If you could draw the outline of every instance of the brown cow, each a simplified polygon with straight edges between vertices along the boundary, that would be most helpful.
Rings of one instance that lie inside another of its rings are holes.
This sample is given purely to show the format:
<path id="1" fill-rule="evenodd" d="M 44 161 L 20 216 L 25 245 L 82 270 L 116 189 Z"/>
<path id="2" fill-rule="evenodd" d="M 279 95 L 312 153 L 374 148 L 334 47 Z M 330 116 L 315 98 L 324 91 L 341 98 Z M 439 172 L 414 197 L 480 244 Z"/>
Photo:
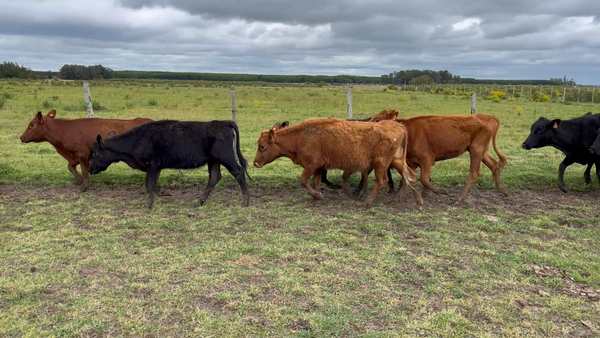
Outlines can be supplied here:
<path id="1" fill-rule="evenodd" d="M 372 203 L 387 180 L 386 171 L 390 166 L 396 169 L 406 180 L 413 191 L 419 210 L 422 205 L 422 199 L 418 190 L 414 186 L 415 173 L 405 163 L 407 137 L 405 128 L 392 121 L 373 124 L 367 123 L 360 123 L 336 119 L 317 119 L 305 121 L 299 124 L 283 128 L 278 123 L 270 131 L 263 131 L 258 140 L 258 148 L 254 163 L 255 167 L 260 168 L 280 157 L 289 157 L 293 163 L 301 166 L 305 169 L 301 176 L 301 183 L 315 200 L 324 198 L 319 190 L 321 175 L 321 169 L 340 169 L 344 170 L 342 189 L 347 195 L 351 195 L 348 188 L 348 181 L 351 174 L 358 171 L 364 176 L 374 169 L 376 178 L 376 186 L 365 202 L 367 206 Z M 313 184 L 316 190 L 307 182 L 313 175 Z"/>
<path id="2" fill-rule="evenodd" d="M 392 120 L 398 116 L 398 112 L 394 110 L 384 110 L 371 118 L 359 119 L 349 119 L 346 121 L 364 122 L 368 122 L 374 119 L 381 120 Z M 339 186 L 331 182 L 327 179 L 327 170 L 323 169 L 321 172 L 321 182 L 325 183 L 328 187 L 336 189 L 340 187 Z M 393 192 L 394 188 L 394 183 L 392 177 L 391 171 L 392 170 L 388 169 L 388 177 L 389 193 Z M 281 128 L 287 126 L 287 121 L 280 125 Z"/>
<path id="3" fill-rule="evenodd" d="M 89 177 L 88 172 L 89 166 L 90 150 L 98 135 L 100 135 L 105 138 L 112 131 L 118 134 L 128 131 L 139 125 L 152 121 L 146 118 L 138 118 L 130 120 L 118 119 L 84 118 L 71 120 L 56 118 L 56 111 L 52 110 L 44 117 L 40 111 L 36 114 L 21 137 L 21 141 L 25 143 L 34 142 L 38 143 L 46 141 L 50 143 L 55 147 L 56 151 L 68 161 L 68 168 L 73 174 L 78 182 L 83 182 L 81 189 L 82 193 L 89 188 Z M 81 169 L 82 175 L 78 173 L 76 166 L 81 164 Z"/>
<path id="4" fill-rule="evenodd" d="M 412 169 L 421 168 L 421 181 L 425 189 L 429 189 L 437 193 L 446 193 L 446 191 L 433 186 L 430 181 L 431 167 L 438 161 L 457 157 L 466 151 L 469 151 L 471 160 L 469 180 L 457 203 L 462 203 L 479 175 L 481 161 L 491 170 L 497 189 L 504 194 L 508 195 L 507 190 L 501 186 L 500 172 L 507 162 L 507 158 L 497 150 L 496 138 L 500 125 L 499 119 L 494 116 L 477 113 L 473 115 L 464 115 L 442 116 L 436 115 L 407 118 L 398 118 L 394 120 L 406 127 L 408 134 L 407 163 Z M 493 141 L 494 150 L 499 158 L 499 162 L 492 158 L 489 152 L 490 141 Z M 372 121 L 379 121 L 373 117 Z"/>

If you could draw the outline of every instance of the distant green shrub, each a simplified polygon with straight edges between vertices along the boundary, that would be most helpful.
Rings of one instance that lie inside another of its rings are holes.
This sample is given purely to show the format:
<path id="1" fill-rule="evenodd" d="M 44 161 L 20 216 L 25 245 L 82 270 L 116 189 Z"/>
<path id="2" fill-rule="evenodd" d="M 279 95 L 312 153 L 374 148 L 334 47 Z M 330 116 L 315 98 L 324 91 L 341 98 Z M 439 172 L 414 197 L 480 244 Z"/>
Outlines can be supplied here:
<path id="1" fill-rule="evenodd" d="M 152 99 L 148 100 L 148 105 L 151 106 L 156 106 L 158 104 L 156 100 L 155 99 Z"/>

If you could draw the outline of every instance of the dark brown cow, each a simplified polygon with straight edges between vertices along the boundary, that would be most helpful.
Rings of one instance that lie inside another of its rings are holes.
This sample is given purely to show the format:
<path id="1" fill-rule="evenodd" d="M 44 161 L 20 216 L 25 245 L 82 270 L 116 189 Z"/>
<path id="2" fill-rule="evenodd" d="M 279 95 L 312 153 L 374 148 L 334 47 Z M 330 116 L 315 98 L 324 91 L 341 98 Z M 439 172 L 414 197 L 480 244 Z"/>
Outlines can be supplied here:
<path id="1" fill-rule="evenodd" d="M 479 175 L 481 161 L 491 170 L 497 189 L 504 194 L 508 196 L 508 191 L 501 186 L 500 172 L 507 162 L 507 158 L 497 150 L 496 138 L 500 125 L 499 119 L 494 116 L 477 113 L 472 115 L 440 116 L 436 115 L 407 118 L 398 118 L 394 120 L 406 126 L 408 134 L 407 163 L 412 169 L 421 168 L 421 181 L 424 187 L 438 193 L 446 193 L 446 191 L 433 186 L 430 181 L 431 169 L 435 162 L 456 157 L 469 150 L 471 160 L 469 180 L 457 203 L 462 203 Z M 489 154 L 489 145 L 492 140 L 494 150 L 499 158 L 498 162 Z M 371 121 L 378 122 L 375 118 Z"/>
<path id="2" fill-rule="evenodd" d="M 258 140 L 258 148 L 254 163 L 255 167 L 260 168 L 280 157 L 289 157 L 293 163 L 301 166 L 305 169 L 301 176 L 301 183 L 315 200 L 324 198 L 319 190 L 321 175 L 321 169 L 344 169 L 344 181 L 342 189 L 347 195 L 351 195 L 348 188 L 348 181 L 351 174 L 358 171 L 364 176 L 374 169 L 376 178 L 376 186 L 364 203 L 369 206 L 374 200 L 382 187 L 387 181 L 386 171 L 390 166 L 396 169 L 406 180 L 413 191 L 419 210 L 423 204 L 419 191 L 413 186 L 415 174 L 405 163 L 407 137 L 405 129 L 393 121 L 377 123 L 360 123 L 336 119 L 317 119 L 305 121 L 299 124 L 283 128 L 278 123 L 270 131 L 263 131 Z M 312 175 L 315 189 L 309 185 L 309 180 Z"/>
<path id="3" fill-rule="evenodd" d="M 53 109 L 44 117 L 40 111 L 36 114 L 21 137 L 21 141 L 25 143 L 34 142 L 38 143 L 47 141 L 53 145 L 58 153 L 68 161 L 68 168 L 73 174 L 78 182 L 83 182 L 81 189 L 82 193 L 89 188 L 89 177 L 88 172 L 89 166 L 90 150 L 98 135 L 105 137 L 112 131 L 118 134 L 128 131 L 139 125 L 152 121 L 151 119 L 143 118 L 138 118 L 130 120 L 118 119 L 85 118 L 77 119 L 65 119 L 55 118 L 57 112 Z M 75 167 L 80 164 L 82 174 L 79 174 Z"/>

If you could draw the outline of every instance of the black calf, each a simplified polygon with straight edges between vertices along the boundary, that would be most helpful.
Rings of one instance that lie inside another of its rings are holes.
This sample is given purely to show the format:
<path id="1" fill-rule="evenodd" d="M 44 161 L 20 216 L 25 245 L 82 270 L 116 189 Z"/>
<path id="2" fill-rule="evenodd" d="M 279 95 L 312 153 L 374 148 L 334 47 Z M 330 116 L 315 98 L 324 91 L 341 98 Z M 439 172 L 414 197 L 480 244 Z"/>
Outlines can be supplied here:
<path id="1" fill-rule="evenodd" d="M 580 117 L 564 121 L 557 119 L 551 121 L 545 118 L 541 117 L 532 125 L 530 134 L 522 145 L 523 148 L 527 150 L 540 147 L 551 146 L 563 152 L 566 157 L 560 164 L 557 184 L 563 192 L 568 192 L 568 188 L 564 185 L 564 170 L 571 164 L 576 163 L 587 165 L 584 175 L 586 183 L 591 183 L 590 171 L 592 166 L 596 164 L 596 174 L 600 181 L 600 155 L 590 152 L 600 128 L 600 114 L 594 114 L 588 113 Z"/>
<path id="2" fill-rule="evenodd" d="M 190 169 L 208 165 L 209 169 L 209 182 L 203 195 L 199 201 L 199 205 L 203 204 L 207 199 L 211 191 L 221 178 L 220 165 L 222 165 L 235 177 L 241 188 L 244 196 L 244 206 L 249 206 L 249 196 L 245 178 L 247 163 L 240 150 L 239 130 L 233 121 L 187 122 L 165 120 L 145 124 L 120 135 L 103 140 L 99 135 L 91 150 L 90 169 L 90 174 L 96 174 L 105 170 L 113 163 L 121 161 L 126 163 L 132 168 L 146 172 L 146 187 L 149 194 L 149 203 L 147 207 L 151 208 L 154 202 L 154 195 L 158 192 L 157 183 L 161 169 Z"/>

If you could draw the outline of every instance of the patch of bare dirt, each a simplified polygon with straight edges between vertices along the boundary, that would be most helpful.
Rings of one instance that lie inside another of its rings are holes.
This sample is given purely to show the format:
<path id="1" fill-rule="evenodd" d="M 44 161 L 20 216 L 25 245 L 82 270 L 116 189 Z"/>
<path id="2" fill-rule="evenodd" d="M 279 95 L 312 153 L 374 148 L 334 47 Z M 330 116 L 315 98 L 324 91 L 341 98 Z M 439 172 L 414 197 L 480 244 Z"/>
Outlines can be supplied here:
<path id="1" fill-rule="evenodd" d="M 561 279 L 563 287 L 557 288 L 556 292 L 570 296 L 574 296 L 583 297 L 590 301 L 600 301 L 600 290 L 576 281 L 575 280 L 570 273 L 563 269 L 549 266 L 543 266 L 531 265 L 530 268 L 535 275 L 541 278 L 556 277 Z M 541 290 L 537 290 L 537 294 L 543 297 L 546 297 L 552 295 L 548 292 L 540 289 Z M 583 271 L 579 275 L 585 276 L 589 276 L 589 272 Z"/>
<path id="2" fill-rule="evenodd" d="M 299 319 L 292 321 L 288 326 L 289 329 L 297 331 L 302 330 L 308 331 L 312 331 L 311 323 L 306 320 L 302 319 Z"/>

